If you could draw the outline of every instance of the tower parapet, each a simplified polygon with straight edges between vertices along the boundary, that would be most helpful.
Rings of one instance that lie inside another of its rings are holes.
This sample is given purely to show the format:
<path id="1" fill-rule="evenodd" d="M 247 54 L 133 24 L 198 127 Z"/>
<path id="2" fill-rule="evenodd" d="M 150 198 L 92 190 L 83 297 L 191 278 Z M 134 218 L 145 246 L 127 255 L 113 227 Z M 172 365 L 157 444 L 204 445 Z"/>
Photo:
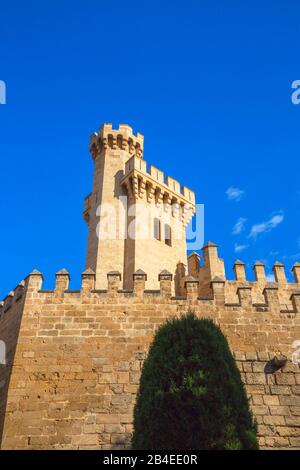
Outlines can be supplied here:
<path id="1" fill-rule="evenodd" d="M 120 124 L 117 129 L 113 129 L 112 124 L 103 124 L 98 132 L 93 133 L 90 139 L 90 149 L 93 159 L 107 149 L 116 150 L 122 150 L 126 152 L 130 155 L 135 155 L 139 158 L 143 158 L 144 136 L 138 132 L 133 135 L 133 130 L 128 124 Z"/>
<path id="2" fill-rule="evenodd" d="M 163 172 L 152 165 L 147 173 L 147 165 L 145 160 L 142 160 L 133 155 L 126 163 L 125 168 L 125 173 L 121 181 L 121 185 L 127 190 L 129 196 L 134 200 L 149 202 L 153 201 L 158 208 L 162 204 L 166 213 L 171 207 L 173 216 L 179 215 L 183 224 L 187 225 L 195 212 L 195 193 L 185 186 L 181 186 L 179 182 L 169 176 L 165 177 Z"/>

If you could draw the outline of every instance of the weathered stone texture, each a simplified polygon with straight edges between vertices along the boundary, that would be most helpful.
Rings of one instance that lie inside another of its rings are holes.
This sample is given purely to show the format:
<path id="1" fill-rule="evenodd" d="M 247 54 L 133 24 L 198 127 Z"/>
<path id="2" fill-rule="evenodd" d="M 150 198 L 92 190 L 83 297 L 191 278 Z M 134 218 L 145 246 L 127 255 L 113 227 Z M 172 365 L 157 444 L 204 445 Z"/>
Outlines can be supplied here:
<path id="1" fill-rule="evenodd" d="M 84 217 L 88 224 L 88 246 L 85 270 L 80 291 L 69 291 L 69 274 L 65 269 L 57 272 L 55 289 L 51 291 L 42 290 L 43 275 L 34 270 L 0 305 L 0 339 L 6 343 L 6 365 L 0 365 L 0 434 L 3 449 L 121 449 L 130 447 L 133 409 L 143 362 L 156 329 L 169 318 L 181 315 L 192 309 L 198 316 L 212 318 L 226 335 L 244 381 L 258 425 L 259 439 L 261 448 L 300 448 L 300 366 L 292 363 L 296 353 L 293 342 L 300 339 L 300 264 L 296 263 L 293 269 L 295 283 L 287 283 L 283 265 L 277 262 L 274 267 L 275 283 L 267 282 L 263 263 L 257 262 L 254 267 L 256 282 L 247 281 L 243 262 L 237 261 L 234 266 L 235 280 L 227 280 L 223 260 L 219 258 L 216 244 L 208 242 L 202 249 L 202 255 L 193 252 L 187 259 L 186 252 L 185 227 L 196 209 L 194 193 L 163 173 L 153 166 L 147 171 L 143 155 L 143 136 L 124 124 L 115 129 L 106 123 L 91 139 L 91 152 L 94 162 L 94 180 L 92 193 L 85 199 Z M 128 226 L 135 220 L 135 238 L 125 240 L 116 236 L 98 237 L 112 225 L 112 219 L 97 211 L 99 204 L 107 204 L 118 213 L 122 196 L 127 196 L 128 207 L 119 215 L 118 224 Z M 130 210 L 138 201 L 150 216 L 150 227 L 158 230 L 146 240 L 138 234 L 138 225 L 145 226 L 137 209 L 130 215 Z M 282 370 L 270 372 L 270 360 L 279 352 L 287 356 L 288 362 Z M 172 237 L 170 244 L 164 232 L 166 213 L 169 217 Z M 161 219 L 158 226 L 155 221 L 157 217 Z"/>
<path id="2" fill-rule="evenodd" d="M 300 327 L 299 312 L 282 313 L 270 310 L 266 303 L 264 312 L 258 311 L 254 305 L 249 306 L 221 304 L 219 297 L 202 300 L 192 295 L 189 300 L 176 298 L 164 295 L 167 279 L 161 278 L 162 293 L 142 291 L 135 285 L 136 292 L 115 291 L 112 287 L 105 292 L 87 290 L 86 286 L 94 284 L 94 274 L 88 273 L 83 276 L 83 287 L 81 291 L 61 291 L 61 275 L 56 280 L 59 291 L 41 291 L 42 278 L 40 274 L 32 274 L 27 278 L 22 299 L 10 298 L 11 305 L 1 312 L 0 331 L 4 332 L 9 345 L 9 365 L 1 368 L 1 408 L 4 419 L 2 449 L 74 449 L 116 449 L 129 448 L 132 429 L 132 416 L 142 365 L 155 331 L 167 318 L 185 313 L 191 307 L 199 317 L 209 317 L 219 324 L 227 337 L 242 375 L 258 425 L 259 440 L 261 448 L 299 448 L 300 430 L 300 367 L 291 363 L 292 342 L 300 337 Z M 266 366 L 278 349 L 290 359 L 285 368 L 274 373 L 266 373 Z M 186 295 L 193 285 L 194 281 L 186 283 Z M 146 285 L 143 276 L 134 282 Z"/>

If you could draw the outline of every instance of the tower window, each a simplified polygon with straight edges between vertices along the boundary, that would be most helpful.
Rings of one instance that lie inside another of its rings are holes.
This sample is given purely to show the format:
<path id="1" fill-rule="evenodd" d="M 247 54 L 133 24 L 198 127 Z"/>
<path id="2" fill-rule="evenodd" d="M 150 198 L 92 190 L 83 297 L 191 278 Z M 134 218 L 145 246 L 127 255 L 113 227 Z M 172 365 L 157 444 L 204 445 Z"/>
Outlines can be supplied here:
<path id="1" fill-rule="evenodd" d="M 158 218 L 154 218 L 154 223 L 153 227 L 154 231 L 154 239 L 159 240 L 161 240 L 161 224 L 159 219 Z"/>
<path id="2" fill-rule="evenodd" d="M 166 224 L 165 223 L 164 230 L 165 228 L 164 233 L 165 244 L 169 246 L 172 246 L 171 232 L 171 228 L 170 225 Z"/>

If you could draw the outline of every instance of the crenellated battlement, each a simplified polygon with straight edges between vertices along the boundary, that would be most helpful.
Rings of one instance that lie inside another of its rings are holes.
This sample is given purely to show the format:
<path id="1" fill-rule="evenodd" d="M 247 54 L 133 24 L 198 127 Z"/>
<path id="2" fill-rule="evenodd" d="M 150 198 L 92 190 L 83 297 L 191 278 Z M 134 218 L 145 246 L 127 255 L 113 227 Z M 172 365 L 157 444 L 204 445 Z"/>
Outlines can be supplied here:
<path id="1" fill-rule="evenodd" d="M 181 290 L 176 296 L 172 295 L 174 278 L 173 274 L 164 269 L 158 274 L 159 290 L 147 289 L 147 273 L 138 269 L 133 275 L 133 290 L 126 290 L 122 289 L 122 277 L 120 272 L 114 271 L 107 273 L 107 284 L 101 289 L 95 289 L 96 274 L 89 268 L 82 275 L 82 282 L 79 290 L 69 290 L 70 275 L 67 270 L 63 269 L 56 273 L 56 282 L 53 290 L 43 290 L 43 276 L 39 271 L 35 270 L 11 292 L 7 295 L 0 305 L 0 316 L 4 314 L 24 296 L 32 299 L 56 303 L 60 301 L 70 303 L 75 299 L 81 298 L 82 302 L 97 303 L 144 303 L 164 303 L 179 304 L 187 309 L 202 305 L 211 309 L 222 308 L 235 311 L 240 308 L 255 312 L 273 312 L 294 315 L 300 312 L 300 289 L 299 276 L 300 264 L 296 262 L 292 269 L 295 279 L 294 284 L 283 280 L 283 264 L 276 262 L 274 268 L 276 282 L 268 282 L 265 276 L 258 276 L 258 280 L 250 281 L 246 279 L 243 261 L 236 261 L 233 267 L 236 279 L 232 280 L 210 273 L 209 290 L 204 293 L 203 287 L 200 283 L 201 275 L 201 270 L 211 269 L 211 253 L 206 254 L 204 265 L 195 267 L 195 257 L 196 253 L 192 253 L 189 258 L 190 269 L 194 274 L 184 272 L 181 265 L 175 276 L 181 280 Z M 255 263 L 254 270 L 264 267 L 262 263 Z M 203 248 L 204 253 L 208 248 L 217 247 L 210 243 Z M 276 272 L 280 270 L 281 276 Z"/>
<path id="2" fill-rule="evenodd" d="M 73 448 L 82 447 L 99 448 L 99 438 L 103 449 L 130 447 L 133 408 L 143 362 L 156 329 L 169 318 L 181 315 L 192 309 L 198 317 L 210 318 L 219 325 L 226 336 L 238 362 L 259 426 L 259 434 L 262 447 L 266 446 L 269 438 L 268 423 L 279 433 L 283 432 L 290 436 L 291 447 L 298 448 L 298 440 L 293 442 L 299 391 L 299 365 L 293 362 L 299 352 L 296 348 L 300 337 L 300 304 L 299 263 L 293 266 L 295 283 L 283 282 L 282 264 L 276 262 L 274 269 L 277 282 L 268 282 L 262 272 L 263 263 L 254 263 L 258 280 L 250 281 L 246 279 L 244 262 L 238 260 L 234 265 L 235 280 L 226 279 L 223 262 L 218 256 L 216 244 L 208 243 L 203 249 L 202 257 L 196 252 L 189 256 L 189 273 L 181 262 L 175 275 L 164 268 L 158 274 L 159 290 L 149 289 L 148 273 L 138 268 L 132 275 L 133 289 L 122 289 L 122 274 L 118 271 L 109 271 L 102 289 L 96 288 L 96 276 L 92 268 L 83 271 L 80 289 L 70 290 L 70 273 L 64 268 L 56 273 L 54 289 L 43 289 L 43 274 L 35 269 L 0 304 L 0 324 L 1 338 L 7 346 L 7 367 L 0 369 L 1 383 L 7 387 L 3 396 L 6 415 L 2 444 L 3 448 Z M 288 362 L 283 372 L 267 372 L 276 353 L 286 355 Z M 21 411 L 25 422 L 11 437 L 7 430 L 16 424 Z M 180 283 L 180 292 L 173 295 L 173 284 L 176 280 Z M 62 443 L 67 419 L 70 436 Z M 42 427 L 41 437 L 35 441 L 35 427 Z M 48 431 L 54 420 L 58 436 Z M 270 441 L 271 445 L 286 445 L 286 441 Z"/>
<path id="3" fill-rule="evenodd" d="M 2 315 L 2 314 L 6 313 L 12 306 L 18 303 L 22 298 L 23 300 L 25 289 L 25 284 L 26 286 L 25 280 L 22 280 L 0 303 L 0 320 Z"/>
<path id="4" fill-rule="evenodd" d="M 179 182 L 169 176 L 165 177 L 164 172 L 151 165 L 148 173 L 147 168 L 147 162 L 136 157 L 132 156 L 126 163 L 125 168 L 125 173 L 121 181 L 121 185 L 126 189 L 128 196 L 134 200 L 144 200 L 149 203 L 154 202 L 157 207 L 163 204 L 167 212 L 172 206 L 172 216 L 178 215 L 186 226 L 195 212 L 195 193 L 185 186 L 181 186 Z"/>
<path id="5" fill-rule="evenodd" d="M 96 132 L 90 137 L 90 149 L 93 159 L 98 155 L 102 154 L 106 150 L 116 150 L 118 149 L 127 152 L 131 155 L 135 155 L 139 158 L 143 158 L 144 136 L 138 132 L 135 135 L 132 128 L 126 124 L 120 124 L 117 129 L 113 129 L 112 124 L 103 124 L 100 128 L 98 133 Z"/>

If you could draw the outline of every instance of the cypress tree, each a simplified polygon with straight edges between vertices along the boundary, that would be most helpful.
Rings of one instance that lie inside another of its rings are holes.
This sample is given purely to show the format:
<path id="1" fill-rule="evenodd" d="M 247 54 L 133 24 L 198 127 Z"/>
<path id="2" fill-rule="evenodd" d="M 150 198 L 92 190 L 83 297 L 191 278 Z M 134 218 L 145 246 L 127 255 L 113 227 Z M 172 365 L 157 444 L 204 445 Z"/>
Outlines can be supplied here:
<path id="1" fill-rule="evenodd" d="M 133 449 L 156 450 L 192 450 L 209 449 L 216 450 L 223 449 L 234 450 L 258 448 L 256 436 L 256 425 L 251 414 L 244 386 L 238 369 L 230 351 L 225 337 L 218 326 L 208 319 L 198 319 L 192 312 L 185 316 L 169 320 L 159 328 L 151 345 L 148 356 L 144 363 L 134 413 L 134 431 L 132 443 Z"/>

